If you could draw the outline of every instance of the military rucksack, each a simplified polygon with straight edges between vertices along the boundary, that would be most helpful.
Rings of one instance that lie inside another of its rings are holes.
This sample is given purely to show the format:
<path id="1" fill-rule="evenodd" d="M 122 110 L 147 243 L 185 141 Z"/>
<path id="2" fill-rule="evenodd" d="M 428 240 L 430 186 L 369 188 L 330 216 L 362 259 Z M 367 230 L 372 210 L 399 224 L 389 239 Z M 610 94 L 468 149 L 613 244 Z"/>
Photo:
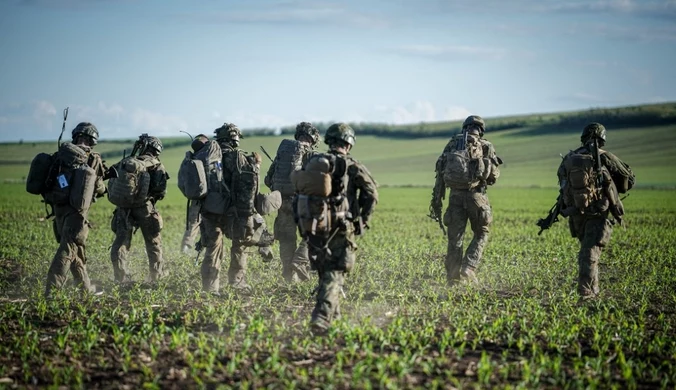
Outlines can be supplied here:
<path id="1" fill-rule="evenodd" d="M 230 187 L 233 193 L 231 206 L 237 210 L 238 215 L 251 215 L 256 213 L 256 198 L 259 192 L 259 182 L 260 156 L 254 153 L 246 155 L 241 151 L 237 150 L 236 166 L 231 178 L 232 182 Z"/>
<path id="2" fill-rule="evenodd" d="M 149 194 L 150 184 L 150 175 L 149 170 L 158 165 L 157 159 L 144 159 L 138 156 L 133 155 L 122 159 L 121 161 L 114 165 L 118 173 L 118 178 L 109 178 L 108 187 L 108 198 L 110 202 L 119 207 L 126 208 L 140 207 L 145 205 Z"/>
<path id="3" fill-rule="evenodd" d="M 602 197 L 602 188 L 599 188 L 598 181 L 598 175 L 595 166 L 595 160 L 593 154 L 584 149 L 579 149 L 568 154 L 565 158 L 563 162 L 566 174 L 566 181 L 563 188 L 564 200 L 565 204 L 569 206 L 574 206 L 580 210 L 584 210 Z"/>
<path id="4" fill-rule="evenodd" d="M 90 207 L 96 185 L 96 171 L 87 165 L 89 157 L 85 147 L 81 147 L 65 141 L 60 146 L 58 151 L 52 155 L 41 153 L 36 156 L 31 164 L 27 182 L 27 190 L 32 193 L 38 192 L 42 195 L 46 203 L 52 205 L 64 205 L 69 204 L 80 212 L 87 211 Z"/>
<path id="5" fill-rule="evenodd" d="M 310 157 L 303 170 L 292 172 L 291 181 L 297 194 L 294 198 L 293 209 L 296 222 L 301 236 L 305 237 L 309 235 L 328 237 L 335 228 L 348 217 L 349 203 L 346 194 L 349 179 L 348 172 L 351 160 L 331 154 L 318 154 Z"/>
<path id="6" fill-rule="evenodd" d="M 481 178 L 485 170 L 485 166 L 483 158 L 483 150 L 480 139 L 472 142 L 470 137 L 465 138 L 463 135 L 458 135 L 453 141 L 450 147 L 444 154 L 445 161 L 442 174 L 445 185 L 453 189 L 459 189 L 463 190 L 475 188 L 481 183 Z"/>
<path id="7" fill-rule="evenodd" d="M 272 190 L 278 190 L 284 197 L 292 196 L 295 191 L 289 175 L 293 172 L 298 171 L 302 168 L 303 158 L 309 147 L 296 140 L 284 139 L 279 146 L 275 160 L 276 164 L 274 173 L 272 177 Z"/>

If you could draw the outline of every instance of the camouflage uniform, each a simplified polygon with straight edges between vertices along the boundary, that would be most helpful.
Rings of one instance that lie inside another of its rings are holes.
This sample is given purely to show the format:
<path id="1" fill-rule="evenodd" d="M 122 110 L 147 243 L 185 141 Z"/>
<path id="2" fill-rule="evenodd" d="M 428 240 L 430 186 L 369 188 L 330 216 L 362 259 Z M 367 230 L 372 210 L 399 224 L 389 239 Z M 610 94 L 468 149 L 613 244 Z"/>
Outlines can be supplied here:
<path id="1" fill-rule="evenodd" d="M 220 285 L 219 280 L 221 261 L 223 256 L 223 239 L 224 235 L 232 240 L 230 265 L 228 272 L 228 283 L 235 288 L 248 292 L 250 288 L 245 279 L 248 255 L 246 249 L 253 246 L 259 247 L 258 252 L 265 258 L 271 260 L 273 236 L 268 232 L 264 219 L 252 209 L 244 210 L 231 206 L 225 214 L 215 214 L 202 210 L 201 215 L 202 219 L 201 238 L 202 243 L 205 248 L 205 253 L 201 268 L 202 282 L 202 290 L 209 293 L 218 294 Z M 242 166 L 249 165 L 251 156 L 247 156 L 242 150 L 238 149 L 241 132 L 235 125 L 226 123 L 215 132 L 222 149 L 223 180 L 230 185 L 234 204 L 239 193 L 233 185 Z M 260 163 L 260 156 L 254 153 L 253 157 Z M 256 165 L 256 175 L 258 171 L 258 165 Z M 255 199 L 250 199 L 252 205 Z"/>
<path id="2" fill-rule="evenodd" d="M 346 274 L 350 272 L 354 266 L 357 247 L 355 236 L 363 233 L 363 228 L 367 226 L 378 200 L 377 184 L 365 166 L 347 154 L 355 142 L 354 130 L 346 124 L 338 123 L 328 128 L 324 141 L 331 147 L 327 155 L 346 161 L 347 174 L 338 176 L 338 172 L 332 172 L 332 192 L 328 198 L 331 205 L 331 218 L 336 220 L 330 235 L 318 235 L 306 234 L 312 266 L 318 271 L 319 284 L 317 290 L 316 304 L 311 317 L 312 326 L 317 330 L 326 330 L 332 320 L 340 316 L 340 297 Z M 337 218 L 338 213 L 348 213 L 346 218 Z"/>
<path id="3" fill-rule="evenodd" d="M 498 166 L 500 162 L 491 143 L 482 138 L 485 124 L 480 117 L 473 115 L 466 119 L 463 125 L 463 130 L 475 135 L 474 142 L 479 142 L 483 153 L 483 160 L 486 170 L 478 175 L 482 178 L 470 189 L 450 188 L 448 207 L 443 216 L 443 224 L 448 227 L 447 234 L 448 242 L 445 263 L 447 282 L 450 286 L 463 279 L 476 282 L 476 271 L 480 263 L 484 249 L 487 243 L 490 231 L 490 226 L 493 217 L 491 207 L 486 192 L 487 186 L 495 183 L 500 173 Z M 433 203 L 437 202 L 437 208 L 441 209 L 446 187 L 442 174 L 445 168 L 447 153 L 456 148 L 456 143 L 460 142 L 465 137 L 461 134 L 453 137 L 446 146 L 436 164 L 437 177 L 435 185 Z M 466 227 L 468 219 L 473 233 L 473 237 L 463 257 L 463 244 Z"/>
<path id="4" fill-rule="evenodd" d="M 292 167 L 295 158 L 300 158 L 301 165 L 314 153 L 312 149 L 319 139 L 319 131 L 308 122 L 301 122 L 296 127 L 295 140 L 283 140 L 278 149 L 275 158 L 266 175 L 264 182 L 271 190 L 278 190 L 282 195 L 282 203 L 274 223 L 274 233 L 275 239 L 279 240 L 280 254 L 282 265 L 282 275 L 287 282 L 303 281 L 311 279 L 308 271 L 309 265 L 308 248 L 305 240 L 301 239 L 297 246 L 297 227 L 293 211 L 293 198 L 294 194 L 289 175 L 297 167 Z"/>
<path id="5" fill-rule="evenodd" d="M 111 261 L 113 266 L 115 282 L 124 283 L 132 281 L 128 263 L 128 254 L 135 229 L 140 228 L 144 239 L 146 251 L 149 259 L 149 280 L 153 283 L 164 276 L 161 233 L 163 226 L 163 220 L 155 206 L 156 202 L 163 199 L 166 195 L 167 181 L 169 177 L 164 166 L 157 156 L 161 151 L 161 142 L 158 150 L 152 153 L 149 147 L 138 156 L 140 160 L 148 162 L 151 167 L 147 170 L 150 175 L 150 184 L 148 194 L 148 198 L 143 206 L 131 208 L 116 207 L 111 223 L 111 229 L 116 234 L 111 250 Z M 158 141 L 156 137 L 151 137 Z"/>
<path id="6" fill-rule="evenodd" d="M 51 263 L 47 276 L 45 295 L 49 296 L 52 290 L 61 288 L 66 282 L 69 268 L 77 286 L 88 292 L 95 289 L 90 282 L 86 268 L 86 241 L 89 231 L 88 210 L 79 211 L 68 204 L 53 204 L 53 210 L 54 214 L 53 227 L 55 238 L 59 245 Z M 97 172 L 96 187 L 94 193 L 96 198 L 102 197 L 106 192 L 106 188 L 103 182 L 107 170 L 99 154 L 92 151 L 90 147 L 78 142 L 80 137 L 89 137 L 91 147 L 97 144 L 98 131 L 94 125 L 88 122 L 82 122 L 76 126 L 72 133 L 73 142 L 88 153 L 87 165 Z"/>
<path id="7" fill-rule="evenodd" d="M 627 191 L 633 187 L 635 176 L 630 167 L 610 152 L 603 151 L 600 147 L 605 143 L 605 128 L 597 123 L 591 123 L 584 128 L 581 138 L 583 146 L 565 156 L 557 171 L 561 190 L 564 195 L 560 197 L 564 216 L 569 216 L 569 226 L 571 235 L 579 240 L 581 246 L 578 255 L 578 293 L 584 298 L 595 297 L 599 292 L 599 275 L 598 266 L 602 250 L 610 241 L 613 226 L 616 221 L 621 223 L 624 212 L 622 204 L 619 198 L 618 191 L 622 193 Z M 599 199 L 584 210 L 577 210 L 573 201 L 565 196 L 566 184 L 568 177 L 566 161 L 572 154 L 593 154 L 593 143 L 598 141 L 602 171 L 607 172 L 611 178 L 605 179 L 606 190 L 599 190 Z M 614 221 L 610 221 L 609 217 L 614 217 Z"/>

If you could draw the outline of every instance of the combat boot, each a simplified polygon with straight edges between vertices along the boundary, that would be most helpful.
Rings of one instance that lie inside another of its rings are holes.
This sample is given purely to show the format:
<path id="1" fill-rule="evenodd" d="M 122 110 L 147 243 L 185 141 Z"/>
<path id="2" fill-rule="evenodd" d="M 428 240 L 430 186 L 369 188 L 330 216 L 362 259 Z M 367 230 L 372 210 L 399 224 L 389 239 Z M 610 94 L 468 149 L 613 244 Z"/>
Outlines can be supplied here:
<path id="1" fill-rule="evenodd" d="M 463 266 L 460 272 L 460 277 L 463 282 L 470 284 L 477 284 L 478 280 L 474 269 L 468 266 Z"/>

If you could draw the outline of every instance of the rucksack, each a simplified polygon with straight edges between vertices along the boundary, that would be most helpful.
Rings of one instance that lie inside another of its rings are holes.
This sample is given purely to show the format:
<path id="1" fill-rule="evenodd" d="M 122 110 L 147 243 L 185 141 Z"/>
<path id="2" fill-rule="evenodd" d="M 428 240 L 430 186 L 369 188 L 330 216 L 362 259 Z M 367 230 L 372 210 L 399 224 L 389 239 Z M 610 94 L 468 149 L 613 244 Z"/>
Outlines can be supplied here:
<path id="1" fill-rule="evenodd" d="M 222 183 L 222 151 L 217 141 L 213 140 L 208 142 L 195 153 L 188 151 L 179 169 L 178 176 L 178 184 L 179 188 L 185 197 L 191 200 L 199 200 L 205 198 L 210 187 L 215 190 L 219 189 L 217 183 Z"/>
<path id="2" fill-rule="evenodd" d="M 291 180 L 296 192 L 293 204 L 294 215 L 301 236 L 305 237 L 310 235 L 328 237 L 339 223 L 349 217 L 349 203 L 346 193 L 349 178 L 348 171 L 350 160 L 331 154 L 316 154 L 309 159 L 303 170 L 292 172 Z"/>
<path id="3" fill-rule="evenodd" d="M 236 153 L 238 153 L 236 160 L 236 168 L 232 175 L 231 192 L 233 193 L 231 206 L 234 207 L 239 215 L 251 215 L 255 213 L 256 199 L 259 192 L 259 177 L 260 163 L 259 158 L 254 153 L 247 155 L 238 150 Z"/>
<path id="4" fill-rule="evenodd" d="M 295 191 L 290 178 L 291 172 L 299 171 L 302 167 L 303 157 L 309 148 L 297 140 L 283 139 L 278 148 L 275 160 L 276 164 L 274 173 L 272 177 L 272 190 L 278 190 L 285 197 L 292 196 Z"/>
<path id="5" fill-rule="evenodd" d="M 138 156 L 133 155 L 122 159 L 121 161 L 114 165 L 118 173 L 118 178 L 109 178 L 108 185 L 108 198 L 110 202 L 119 207 L 126 208 L 140 207 L 145 205 L 149 192 L 150 186 L 150 175 L 148 171 L 156 165 L 156 161 L 143 159 Z"/>
<path id="6" fill-rule="evenodd" d="M 89 156 L 85 149 L 69 142 L 64 142 L 60 146 L 58 151 L 51 156 L 43 153 L 35 157 L 31 165 L 30 177 L 32 190 L 40 190 L 46 204 L 55 205 L 62 205 L 69 204 L 80 212 L 84 212 L 88 210 L 94 195 L 97 176 L 95 170 L 87 165 Z M 44 178 L 43 185 L 39 186 L 39 181 Z M 51 161 L 50 166 L 46 165 Z"/>
<path id="7" fill-rule="evenodd" d="M 481 183 L 481 177 L 485 170 L 485 165 L 483 159 L 483 149 L 480 141 L 472 142 L 465 142 L 463 136 L 461 135 L 456 137 L 449 150 L 445 152 L 445 164 L 443 168 L 443 179 L 446 186 L 452 189 L 460 189 L 462 190 L 471 189 L 477 186 Z"/>
<path id="8" fill-rule="evenodd" d="M 26 191 L 32 194 L 38 195 L 42 195 L 48 190 L 47 183 L 52 166 L 55 161 L 56 154 L 40 153 L 34 157 L 31 163 L 28 175 L 26 181 Z"/>
<path id="9" fill-rule="evenodd" d="M 194 159 L 201 162 L 204 172 L 204 183 L 199 178 L 198 190 L 193 191 L 196 197 L 203 191 L 202 189 L 206 183 L 206 194 L 200 198 L 196 198 L 202 200 L 202 210 L 211 213 L 221 215 L 225 214 L 231 203 L 231 187 L 224 181 L 223 172 L 223 153 L 218 141 L 212 140 L 194 154 Z M 199 163 L 196 163 L 196 169 L 199 170 Z M 199 175 L 199 172 L 194 173 Z"/>
<path id="10" fill-rule="evenodd" d="M 569 206 L 574 206 L 580 210 L 584 210 L 597 200 L 601 199 L 601 193 L 602 189 L 598 185 L 598 175 L 595 168 L 594 156 L 585 149 L 579 149 L 567 155 L 563 162 L 566 173 L 566 182 L 563 189 L 564 199 L 565 204 Z"/>

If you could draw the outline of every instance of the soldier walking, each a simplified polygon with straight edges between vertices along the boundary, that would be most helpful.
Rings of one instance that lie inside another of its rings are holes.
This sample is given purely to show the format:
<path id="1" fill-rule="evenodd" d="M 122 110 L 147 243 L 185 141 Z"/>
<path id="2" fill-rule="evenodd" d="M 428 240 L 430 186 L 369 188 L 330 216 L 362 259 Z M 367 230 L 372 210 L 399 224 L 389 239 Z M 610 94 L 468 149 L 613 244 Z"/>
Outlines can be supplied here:
<path id="1" fill-rule="evenodd" d="M 329 127 L 325 135 L 325 142 L 329 147 L 329 152 L 314 155 L 306 161 L 301 171 L 296 171 L 292 177 L 297 194 L 294 207 L 299 230 L 308 244 L 311 266 L 318 271 L 319 283 L 317 290 L 316 304 L 311 316 L 311 325 L 314 331 L 321 332 L 325 331 L 333 320 L 340 316 L 339 302 L 345 276 L 353 269 L 357 247 L 355 236 L 360 235 L 368 228 L 370 219 L 378 200 L 377 184 L 365 166 L 350 156 L 349 152 L 355 144 L 355 134 L 353 129 L 345 123 L 336 123 Z"/>
<path id="2" fill-rule="evenodd" d="M 288 139 L 283 140 L 278 147 L 276 155 L 264 179 L 265 185 L 273 191 L 278 190 L 282 196 L 282 203 L 274 223 L 274 236 L 279 242 L 283 278 L 290 283 L 307 280 L 310 278 L 308 271 L 309 265 L 308 250 L 306 242 L 302 239 L 297 246 L 297 227 L 293 213 L 292 201 L 294 196 L 294 189 L 291 182 L 290 176 L 292 172 L 300 170 L 305 160 L 313 154 L 313 149 L 319 141 L 319 131 L 310 122 L 301 122 L 296 127 L 294 140 Z"/>
<path id="3" fill-rule="evenodd" d="M 566 155 L 560 165 L 557 172 L 560 188 L 559 198 L 561 215 L 569 217 L 569 226 L 571 235 L 580 241 L 580 249 L 578 256 L 578 284 L 577 289 L 582 299 L 595 298 L 599 293 L 599 274 L 598 265 L 602 250 L 610 241 L 613 225 L 617 223 L 622 224 L 624 209 L 618 193 L 625 193 L 634 186 L 635 176 L 630 167 L 613 154 L 601 149 L 606 143 L 606 129 L 602 124 L 594 122 L 584 127 L 581 136 L 582 146 Z"/>
<path id="4" fill-rule="evenodd" d="M 501 160 L 497 157 L 493 145 L 483 138 L 485 130 L 485 122 L 479 115 L 469 115 L 463 123 L 461 133 L 451 138 L 436 163 L 436 180 L 430 209 L 432 217 L 441 221 L 447 228 L 448 243 L 445 263 L 447 282 L 450 287 L 462 280 L 477 282 L 476 272 L 480 264 L 483 252 L 488 240 L 490 225 L 493 219 L 491 207 L 487 195 L 487 186 L 495 184 L 500 174 L 499 167 Z M 463 240 L 468 219 L 474 236 L 463 256 Z M 447 187 L 450 188 L 449 203 L 442 219 L 440 218 Z"/>
<path id="5" fill-rule="evenodd" d="M 163 225 L 162 217 L 156 207 L 156 203 L 164 198 L 166 194 L 168 175 L 164 166 L 160 161 L 159 156 L 163 150 L 163 146 L 159 138 L 144 134 L 138 140 L 135 147 L 138 151 L 138 155 L 133 152 L 131 157 L 137 162 L 128 162 L 130 158 L 123 159 L 117 166 L 120 177 L 109 183 L 109 200 L 117 206 L 114 212 L 111 224 L 115 237 L 111 249 L 111 260 L 113 267 L 115 283 L 127 283 L 132 281 L 128 261 L 128 254 L 135 229 L 140 228 L 145 243 L 145 247 L 149 260 L 149 282 L 155 282 L 164 276 L 161 232 Z M 147 187 L 140 188 L 136 196 L 131 195 L 128 191 L 130 182 L 144 183 L 143 175 L 147 178 Z"/>

